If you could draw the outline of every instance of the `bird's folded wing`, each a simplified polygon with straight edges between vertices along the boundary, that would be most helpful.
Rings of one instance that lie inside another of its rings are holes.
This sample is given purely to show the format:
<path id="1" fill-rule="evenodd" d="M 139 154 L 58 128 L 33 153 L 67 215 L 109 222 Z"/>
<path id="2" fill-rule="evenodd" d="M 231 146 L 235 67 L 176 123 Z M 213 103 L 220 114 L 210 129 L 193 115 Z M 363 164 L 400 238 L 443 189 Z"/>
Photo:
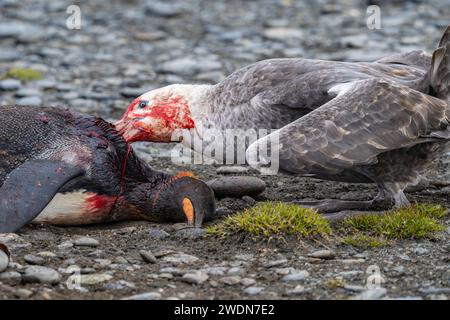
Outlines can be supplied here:
<path id="1" fill-rule="evenodd" d="M 390 150 L 411 146 L 438 138 L 433 132 L 445 130 L 449 125 L 450 111 L 445 101 L 423 94 L 410 88 L 380 79 L 370 79 L 338 86 L 331 89 L 338 94 L 335 98 L 308 114 L 286 126 L 252 144 L 247 151 L 247 158 L 255 159 L 258 148 L 267 145 L 278 152 L 279 167 L 288 172 L 304 174 L 313 174 L 317 172 L 324 174 L 335 174 L 358 165 L 377 163 L 377 155 Z"/>

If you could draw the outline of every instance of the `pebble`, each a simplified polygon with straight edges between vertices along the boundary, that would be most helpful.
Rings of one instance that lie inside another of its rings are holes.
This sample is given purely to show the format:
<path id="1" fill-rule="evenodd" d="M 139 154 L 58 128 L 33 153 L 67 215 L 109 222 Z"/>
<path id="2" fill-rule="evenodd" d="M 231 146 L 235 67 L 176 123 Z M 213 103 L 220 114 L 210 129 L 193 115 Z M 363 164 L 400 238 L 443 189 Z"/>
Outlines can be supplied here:
<path id="1" fill-rule="evenodd" d="M 155 228 L 151 228 L 146 232 L 148 232 L 148 236 L 152 239 L 158 240 L 162 240 L 167 238 L 171 235 L 170 234 L 163 230 Z"/>
<path id="2" fill-rule="evenodd" d="M 123 298 L 123 300 L 159 300 L 163 297 L 162 296 L 160 293 L 156 292 L 146 292 L 148 293 L 143 293 Z"/>
<path id="3" fill-rule="evenodd" d="M 357 295 L 353 297 L 352 296 L 352 300 L 376 300 L 380 299 L 386 295 L 387 291 L 385 288 L 379 287 L 380 288 L 375 288 L 366 290 Z"/>
<path id="4" fill-rule="evenodd" d="M 34 106 L 38 106 L 42 104 L 42 98 L 39 96 L 26 96 L 28 97 L 21 98 L 16 100 L 16 104 L 19 105 Z"/>
<path id="5" fill-rule="evenodd" d="M 26 262 L 33 265 L 43 265 L 45 263 L 45 259 L 41 257 L 29 254 L 28 254 L 24 256 L 25 263 Z"/>
<path id="6" fill-rule="evenodd" d="M 329 250 L 318 250 L 308 255 L 309 257 L 322 259 L 327 260 L 333 259 L 335 258 L 335 254 L 333 251 Z"/>
<path id="7" fill-rule="evenodd" d="M 265 30 L 264 30 L 263 34 L 265 38 L 272 40 L 282 40 L 297 39 L 301 39 L 304 37 L 303 32 L 301 29 L 286 28 L 278 27 L 280 28 L 269 28 Z"/>
<path id="8" fill-rule="evenodd" d="M 255 295 L 259 294 L 264 291 L 265 288 L 263 287 L 259 287 L 253 286 L 251 287 L 246 288 L 242 291 L 246 294 L 251 295 Z"/>
<path id="9" fill-rule="evenodd" d="M 216 171 L 217 174 L 239 174 L 248 173 L 249 171 L 248 167 L 238 166 L 222 166 L 216 169 Z"/>
<path id="10" fill-rule="evenodd" d="M 219 198 L 228 197 L 233 197 L 240 198 L 244 196 L 256 196 L 262 193 L 266 188 L 266 183 L 262 180 L 256 177 L 248 176 L 228 176 L 214 179 L 207 181 L 207 184 L 214 190 L 215 196 Z"/>
<path id="11" fill-rule="evenodd" d="M 33 295 L 33 291 L 27 289 L 19 288 L 13 294 L 19 298 L 26 299 L 32 296 Z"/>
<path id="12" fill-rule="evenodd" d="M 79 276 L 79 280 L 81 285 L 94 285 L 111 280 L 113 278 L 111 275 L 107 274 L 82 274 L 80 275 Z"/>
<path id="13" fill-rule="evenodd" d="M 9 257 L 0 247 L 0 273 L 4 271 L 8 267 L 9 261 Z"/>
<path id="14" fill-rule="evenodd" d="M 20 90 L 16 91 L 15 96 L 20 98 L 24 97 L 37 96 L 41 96 L 42 94 L 39 90 L 32 88 L 21 88 Z"/>
<path id="15" fill-rule="evenodd" d="M 450 294 L 450 288 L 444 288 L 431 287 L 427 288 L 423 288 L 419 290 L 421 292 L 427 294 L 438 294 L 443 293 Z"/>
<path id="16" fill-rule="evenodd" d="M 246 273 L 245 269 L 240 267 L 234 267 L 230 268 L 227 272 L 228 275 L 241 275 Z"/>
<path id="17" fill-rule="evenodd" d="M 199 260 L 199 258 L 195 256 L 186 254 L 184 253 L 174 253 L 176 254 L 167 255 L 160 259 L 165 262 L 169 262 L 175 264 L 190 264 L 195 262 Z"/>
<path id="18" fill-rule="evenodd" d="M 51 268 L 40 266 L 30 266 L 25 269 L 23 276 L 24 282 L 29 283 L 40 283 L 55 284 L 59 283 L 60 279 L 60 274 L 55 270 Z"/>
<path id="19" fill-rule="evenodd" d="M 256 280 L 252 278 L 242 278 L 240 282 L 243 286 L 247 286 L 245 287 L 251 286 L 256 283 Z"/>
<path id="20" fill-rule="evenodd" d="M 286 292 L 287 295 L 292 296 L 303 294 L 305 291 L 305 290 L 304 286 L 300 285 L 297 285 L 296 287 L 292 289 L 288 289 Z"/>
<path id="21" fill-rule="evenodd" d="M 286 259 L 281 259 L 277 260 L 274 260 L 263 263 L 263 267 L 268 268 L 277 267 L 283 265 L 284 265 L 289 261 Z"/>
<path id="22" fill-rule="evenodd" d="M 232 286 L 233 285 L 239 284 L 241 281 L 241 277 L 237 276 L 227 276 L 229 277 L 224 277 L 219 280 L 221 283 Z"/>
<path id="23" fill-rule="evenodd" d="M 21 81 L 14 79 L 6 79 L 0 81 L 0 89 L 3 90 L 16 90 L 20 88 L 21 88 Z"/>
<path id="24" fill-rule="evenodd" d="M 221 67 L 221 63 L 217 61 L 210 61 L 206 60 L 200 61 L 186 57 L 176 59 L 162 63 L 159 67 L 159 71 L 166 73 L 173 73 L 179 75 L 188 76 L 192 76 L 198 73 L 203 72 L 214 70 L 219 70 Z"/>
<path id="25" fill-rule="evenodd" d="M 195 271 L 193 272 L 187 273 L 182 276 L 182 281 L 192 284 L 196 284 L 198 285 L 202 284 L 206 281 L 207 281 L 209 277 L 206 273 L 199 271 Z"/>
<path id="26" fill-rule="evenodd" d="M 73 241 L 73 244 L 76 246 L 92 247 L 96 247 L 99 245 L 99 241 L 93 238 L 87 237 L 81 237 L 83 238 L 79 238 Z"/>
<path id="27" fill-rule="evenodd" d="M 19 272 L 13 271 L 8 271 L 4 272 L 1 272 L 0 275 L 0 282 L 3 282 L 7 284 L 14 285 L 20 284 L 22 280 L 22 276 Z"/>
<path id="28" fill-rule="evenodd" d="M 172 3 L 159 1 L 155 1 L 151 0 L 153 1 L 146 1 L 145 4 L 145 11 L 147 14 L 154 15 L 166 18 L 171 18 L 182 14 L 186 11 L 181 6 Z"/>
<path id="29" fill-rule="evenodd" d="M 153 255 L 151 251 L 141 250 L 139 252 L 143 260 L 148 263 L 155 264 L 158 262 L 158 259 Z"/>
<path id="30" fill-rule="evenodd" d="M 209 275 L 219 276 L 224 275 L 228 268 L 224 267 L 209 267 L 201 269 L 201 271 L 206 273 Z"/>
<path id="31" fill-rule="evenodd" d="M 309 277 L 309 272 L 305 270 L 296 270 L 294 273 L 288 274 L 284 276 L 281 280 L 286 282 L 295 281 L 301 281 Z"/>
<path id="32" fill-rule="evenodd" d="M 200 228 L 185 228 L 183 229 L 178 230 L 173 234 L 173 238 L 181 240 L 188 240 L 186 239 L 193 240 L 197 240 L 203 238 L 204 234 L 204 230 Z"/>

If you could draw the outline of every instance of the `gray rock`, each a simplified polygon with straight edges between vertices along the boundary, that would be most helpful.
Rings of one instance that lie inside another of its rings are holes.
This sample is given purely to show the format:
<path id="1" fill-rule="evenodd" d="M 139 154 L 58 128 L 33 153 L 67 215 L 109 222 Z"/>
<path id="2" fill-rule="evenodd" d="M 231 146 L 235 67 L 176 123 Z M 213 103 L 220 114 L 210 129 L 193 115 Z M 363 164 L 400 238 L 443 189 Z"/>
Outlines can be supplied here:
<path id="1" fill-rule="evenodd" d="M 173 234 L 173 237 L 176 239 L 186 239 L 195 240 L 203 238 L 204 234 L 204 233 L 203 229 L 199 228 L 185 228 L 177 231 Z"/>
<path id="2" fill-rule="evenodd" d="M 6 79 L 0 81 L 0 90 L 16 90 L 20 88 L 21 88 L 21 81 L 20 81 L 16 79 Z"/>
<path id="3" fill-rule="evenodd" d="M 216 169 L 217 174 L 241 174 L 246 173 L 249 171 L 248 167 L 238 166 L 222 166 Z"/>
<path id="4" fill-rule="evenodd" d="M 256 295 L 261 293 L 266 288 L 262 287 L 248 287 L 243 290 L 244 293 L 248 295 Z"/>
<path id="5" fill-rule="evenodd" d="M 41 257 L 30 254 L 28 254 L 24 256 L 24 260 L 28 263 L 34 265 L 43 265 L 45 263 L 45 259 Z"/>
<path id="6" fill-rule="evenodd" d="M 194 272 L 187 273 L 182 276 L 182 281 L 192 284 L 200 285 L 201 284 L 208 280 L 209 276 L 205 273 L 200 271 L 192 271 Z"/>
<path id="7" fill-rule="evenodd" d="M 130 98 L 135 98 L 150 90 L 149 88 L 139 88 L 129 87 L 125 87 L 121 89 L 120 93 L 123 97 Z"/>
<path id="8" fill-rule="evenodd" d="M 335 254 L 333 251 L 329 250 L 318 250 L 308 255 L 309 257 L 323 259 L 327 260 L 330 259 L 334 259 L 335 255 Z"/>
<path id="9" fill-rule="evenodd" d="M 153 255 L 151 251 L 142 250 L 139 252 L 143 260 L 148 263 L 154 264 L 158 262 L 158 259 Z"/>
<path id="10" fill-rule="evenodd" d="M 302 281 L 309 277 L 309 272 L 305 270 L 295 270 L 293 273 L 285 275 L 281 280 L 286 282 L 295 281 Z"/>
<path id="11" fill-rule="evenodd" d="M 228 275 L 242 275 L 246 273 L 245 269 L 240 267 L 234 267 L 230 268 L 227 272 Z"/>
<path id="12" fill-rule="evenodd" d="M 265 190 L 266 186 L 265 182 L 257 177 L 247 176 L 232 176 L 228 177 L 222 177 L 211 180 L 206 183 L 214 190 L 215 196 L 219 198 L 228 197 L 235 197 L 239 198 L 245 196 L 255 196 L 261 194 Z"/>
<path id="13" fill-rule="evenodd" d="M 25 97 L 36 96 L 40 96 L 42 95 L 41 91 L 38 90 L 34 88 L 22 88 L 15 92 L 15 96 L 18 97 Z"/>
<path id="14" fill-rule="evenodd" d="M 229 277 L 224 277 L 220 279 L 220 282 L 224 284 L 232 286 L 233 285 L 240 284 L 241 280 L 241 277 L 237 276 L 227 276 Z"/>
<path id="15" fill-rule="evenodd" d="M 76 239 L 72 242 L 75 246 L 92 247 L 97 247 L 99 244 L 98 240 L 88 237 L 83 237 Z"/>
<path id="16" fill-rule="evenodd" d="M 82 274 L 80 275 L 79 276 L 79 280 L 81 285 L 94 285 L 111 280 L 113 278 L 111 275 L 107 274 Z"/>
<path id="17" fill-rule="evenodd" d="M 304 37 L 303 32 L 301 29 L 286 28 L 280 27 L 276 27 L 278 28 L 269 28 L 265 30 L 264 30 L 263 34 L 265 38 L 272 40 L 284 40 L 297 39 L 301 39 Z"/>
<path id="18" fill-rule="evenodd" d="M 20 284 L 22 279 L 22 275 L 18 272 L 14 271 L 7 271 L 5 272 L 1 272 L 0 275 L 0 282 L 11 285 L 15 285 Z"/>
<path id="19" fill-rule="evenodd" d="M 227 268 L 225 267 L 208 267 L 200 270 L 201 271 L 206 273 L 209 275 L 219 276 L 224 275 L 227 270 Z"/>
<path id="20" fill-rule="evenodd" d="M 165 231 L 161 229 L 154 228 L 150 228 L 149 230 L 148 228 L 148 236 L 152 239 L 158 240 L 162 240 L 167 238 L 171 235 Z"/>
<path id="21" fill-rule="evenodd" d="M 24 282 L 29 283 L 38 283 L 57 284 L 60 280 L 60 274 L 55 270 L 47 267 L 39 266 L 31 266 L 26 268 L 23 277 Z"/>
<path id="22" fill-rule="evenodd" d="M 18 60 L 21 58 L 21 53 L 18 51 L 14 49 L 4 49 L 0 51 L 0 62 L 7 62 L 11 61 Z"/>
<path id="23" fill-rule="evenodd" d="M 249 287 L 247 286 L 251 286 L 256 283 L 256 280 L 252 278 L 242 278 L 240 283 L 244 286 Z"/>
<path id="24" fill-rule="evenodd" d="M 18 288 L 14 293 L 15 296 L 19 298 L 26 299 L 32 296 L 33 295 L 33 291 L 26 289 L 22 288 Z"/>
<path id="25" fill-rule="evenodd" d="M 165 62 L 159 67 L 159 71 L 166 73 L 172 73 L 185 76 L 191 76 L 201 72 L 203 72 L 220 69 L 222 67 L 220 62 L 216 61 L 208 60 L 204 60 L 200 61 L 186 57 L 181 58 Z"/>
<path id="26" fill-rule="evenodd" d="M 305 291 L 305 290 L 304 286 L 300 285 L 297 285 L 296 287 L 292 289 L 288 289 L 286 292 L 287 295 L 292 296 L 303 294 Z"/>
<path id="27" fill-rule="evenodd" d="M 9 261 L 9 257 L 0 247 L 0 273 L 4 271 L 8 267 Z"/>
<path id="28" fill-rule="evenodd" d="M 449 294 L 450 292 L 450 288 L 444 288 L 430 287 L 428 288 L 423 288 L 419 290 L 421 292 L 425 294 L 437 294 L 444 293 Z"/>
<path id="29" fill-rule="evenodd" d="M 4 23 L 0 23 L 0 38 L 6 38 L 10 37 L 13 38 L 17 38 L 26 34 L 30 34 L 36 32 L 36 27 L 32 25 L 24 23 L 18 22 L 8 22 Z"/>
<path id="30" fill-rule="evenodd" d="M 156 292 L 146 292 L 148 293 L 143 293 L 123 298 L 123 300 L 160 300 L 162 296 L 160 293 Z"/>
<path id="31" fill-rule="evenodd" d="M 274 260 L 263 263 L 263 267 L 268 268 L 276 267 L 284 265 L 289 261 L 286 259 L 280 259 L 278 260 Z"/>
<path id="32" fill-rule="evenodd" d="M 184 253 L 176 253 L 174 254 L 168 255 L 161 258 L 161 260 L 165 262 L 169 262 L 175 264 L 190 264 L 195 262 L 199 260 L 199 258 L 195 256 L 186 254 Z"/>
<path id="33" fill-rule="evenodd" d="M 113 283 L 109 283 L 105 285 L 105 288 L 109 290 L 120 290 L 131 289 L 135 289 L 135 284 L 124 280 L 120 280 L 118 281 Z"/>
<path id="34" fill-rule="evenodd" d="M 144 8 L 145 8 L 145 13 L 157 16 L 166 18 L 170 18 L 183 14 L 185 11 L 185 9 L 179 5 L 173 3 L 167 2 L 157 1 L 149 0 L 151 1 L 146 1 Z"/>
<path id="35" fill-rule="evenodd" d="M 369 289 L 351 298 L 354 300 L 375 300 L 380 299 L 384 296 L 386 295 L 387 291 L 385 288 L 380 287 L 378 288 Z"/>
<path id="36" fill-rule="evenodd" d="M 31 96 L 22 98 L 16 100 L 16 104 L 18 105 L 37 106 L 42 105 L 42 98 L 39 96 Z"/>

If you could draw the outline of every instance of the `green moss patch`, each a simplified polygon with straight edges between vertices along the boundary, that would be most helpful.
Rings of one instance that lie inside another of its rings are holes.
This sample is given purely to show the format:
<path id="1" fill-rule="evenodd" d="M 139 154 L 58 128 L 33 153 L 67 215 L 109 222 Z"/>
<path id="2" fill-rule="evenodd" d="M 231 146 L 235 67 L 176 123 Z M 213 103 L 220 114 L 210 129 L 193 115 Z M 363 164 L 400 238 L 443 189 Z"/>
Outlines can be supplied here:
<path id="1" fill-rule="evenodd" d="M 229 216 L 219 223 L 207 228 L 207 234 L 222 237 L 226 237 L 233 234 L 239 233 L 243 233 L 270 238 L 271 237 L 295 236 L 300 238 L 330 235 L 332 231 L 329 222 L 314 210 L 309 209 L 293 204 L 277 202 L 265 202 L 235 215 Z"/>
<path id="2" fill-rule="evenodd" d="M 376 248 L 383 247 L 389 244 L 390 242 L 386 239 L 382 237 L 370 236 L 371 235 L 361 234 L 355 234 L 357 235 L 353 235 L 347 236 L 343 238 L 342 243 L 356 247 L 364 249 L 371 248 Z"/>
<path id="3" fill-rule="evenodd" d="M 342 223 L 341 227 L 345 229 L 353 239 L 348 237 L 347 242 L 351 242 L 358 239 L 354 237 L 363 234 L 366 238 L 366 243 L 373 242 L 374 245 L 383 243 L 381 239 L 395 240 L 410 239 L 432 239 L 437 232 L 444 230 L 445 226 L 438 221 L 446 216 L 447 212 L 444 207 L 437 205 L 431 205 L 418 204 L 407 207 L 393 210 L 383 214 L 370 214 L 346 218 Z M 360 237 L 361 241 L 364 238 Z"/>
<path id="4" fill-rule="evenodd" d="M 29 81 L 42 79 L 43 77 L 42 73 L 36 70 L 29 68 L 13 68 L 8 70 L 4 76 L 4 78 L 14 78 L 19 80 L 23 82 L 29 82 Z"/>

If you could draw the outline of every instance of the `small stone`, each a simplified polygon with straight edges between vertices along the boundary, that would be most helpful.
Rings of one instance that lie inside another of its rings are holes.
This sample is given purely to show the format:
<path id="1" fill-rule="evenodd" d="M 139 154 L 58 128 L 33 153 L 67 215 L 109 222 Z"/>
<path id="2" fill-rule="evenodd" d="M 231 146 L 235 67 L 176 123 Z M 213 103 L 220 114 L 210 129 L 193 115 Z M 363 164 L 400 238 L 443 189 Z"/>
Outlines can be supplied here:
<path id="1" fill-rule="evenodd" d="M 256 196 L 262 193 L 266 189 L 266 185 L 264 181 L 256 177 L 248 176 L 232 176 L 228 177 L 222 177 L 210 180 L 207 183 L 214 191 L 216 198 L 231 197 L 240 198 L 246 196 Z"/>
<path id="2" fill-rule="evenodd" d="M 142 251 L 139 252 L 143 260 L 148 263 L 154 264 L 158 262 L 157 258 L 153 255 L 151 251 L 140 250 Z"/>
<path id="3" fill-rule="evenodd" d="M 255 295 L 259 294 L 263 291 L 264 291 L 265 288 L 263 287 L 248 287 L 243 290 L 244 293 L 250 295 Z"/>
<path id="4" fill-rule="evenodd" d="M 252 278 L 243 278 L 242 277 L 241 282 L 242 285 L 247 287 L 252 285 L 256 283 L 256 280 Z"/>
<path id="5" fill-rule="evenodd" d="M 29 254 L 28 254 L 24 256 L 24 260 L 28 263 L 34 265 L 43 265 L 45 263 L 45 259 L 41 257 L 36 256 Z"/>
<path id="6" fill-rule="evenodd" d="M 128 87 L 124 87 L 120 92 L 123 97 L 128 98 L 135 98 L 141 95 L 145 92 L 149 91 L 149 88 L 138 88 Z"/>
<path id="7" fill-rule="evenodd" d="M 241 275 L 246 273 L 245 269 L 244 269 L 240 267 L 233 267 L 229 269 L 227 273 L 229 275 Z"/>
<path id="8" fill-rule="evenodd" d="M 26 299 L 32 296 L 33 295 L 33 291 L 27 289 L 19 288 L 21 289 L 17 289 L 13 294 L 19 298 Z"/>
<path id="9" fill-rule="evenodd" d="M 239 174 L 248 173 L 249 170 L 248 167 L 238 166 L 222 166 L 216 169 L 216 171 L 217 174 Z"/>
<path id="10" fill-rule="evenodd" d="M 9 261 L 9 257 L 6 252 L 4 252 L 0 247 L 0 272 L 3 272 L 8 267 Z"/>
<path id="11" fill-rule="evenodd" d="M 380 299 L 384 296 L 386 295 L 387 291 L 385 288 L 380 287 L 378 288 L 369 289 L 353 297 L 352 296 L 352 300 L 375 300 Z"/>
<path id="12" fill-rule="evenodd" d="M 16 104 L 18 105 L 31 106 L 38 106 L 42 104 L 42 98 L 39 96 L 30 96 L 22 98 L 16 100 Z"/>
<path id="13" fill-rule="evenodd" d="M 5 284 L 15 285 L 20 284 L 22 279 L 22 275 L 18 272 L 14 271 L 6 271 L 8 272 L 4 272 L 0 273 L 0 282 L 7 283 Z"/>
<path id="14" fill-rule="evenodd" d="M 418 245 L 415 249 L 414 247 L 414 253 L 419 254 L 417 255 L 422 255 L 428 253 L 429 251 L 429 250 L 423 247 L 419 246 Z"/>
<path id="15" fill-rule="evenodd" d="M 304 35 L 303 36 L 303 31 L 299 29 L 289 28 L 279 27 L 275 27 L 277 28 L 269 28 L 265 30 L 264 30 L 263 34 L 265 38 L 272 40 L 277 40 L 298 39 L 302 39 Z"/>
<path id="16" fill-rule="evenodd" d="M 111 275 L 107 274 L 82 274 L 80 275 L 79 276 L 79 280 L 81 285 L 94 285 L 111 280 L 113 278 Z"/>
<path id="17" fill-rule="evenodd" d="M 177 16 L 183 14 L 185 11 L 185 9 L 179 5 L 173 3 L 160 1 L 155 1 L 151 0 L 153 1 L 146 1 L 145 6 L 145 12 L 148 14 L 154 15 L 166 18 L 169 18 Z"/>
<path id="18" fill-rule="evenodd" d="M 41 96 L 42 94 L 39 90 L 32 88 L 21 88 L 20 90 L 16 91 L 15 96 L 20 98 L 34 96 Z"/>
<path id="19" fill-rule="evenodd" d="M 109 283 L 105 285 L 105 288 L 109 290 L 118 290 L 131 289 L 135 289 L 135 284 L 124 280 L 120 280 L 118 281 L 113 283 Z"/>
<path id="20" fill-rule="evenodd" d="M 302 294 L 306 291 L 305 290 L 304 286 L 301 285 L 297 285 L 295 288 L 287 290 L 286 293 L 288 295 L 293 296 Z"/>
<path id="21" fill-rule="evenodd" d="M 319 250 L 307 255 L 310 257 L 315 258 L 328 260 L 330 259 L 334 259 L 335 255 L 335 254 L 333 251 L 329 250 Z"/>
<path id="22" fill-rule="evenodd" d="M 263 267 L 268 268 L 276 267 L 284 265 L 289 261 L 286 259 L 280 259 L 278 260 L 268 261 L 263 264 Z"/>
<path id="23" fill-rule="evenodd" d="M 165 262 L 169 262 L 175 264 L 190 264 L 195 262 L 199 260 L 199 258 L 195 256 L 186 254 L 184 253 L 176 253 L 166 256 L 164 256 L 161 260 Z"/>
<path id="24" fill-rule="evenodd" d="M 63 250 L 68 249 L 73 247 L 75 245 L 71 242 L 69 241 L 65 241 L 63 242 L 57 246 L 59 250 L 60 249 Z"/>
<path id="25" fill-rule="evenodd" d="M 173 237 L 177 239 L 184 240 L 188 239 L 191 240 L 195 240 L 203 238 L 204 233 L 203 229 L 199 228 L 186 228 L 178 230 L 174 233 Z"/>
<path id="26" fill-rule="evenodd" d="M 230 276 L 228 277 L 224 277 L 220 279 L 220 282 L 224 284 L 232 286 L 233 285 L 239 284 L 241 281 L 241 277 L 237 276 Z"/>
<path id="27" fill-rule="evenodd" d="M 152 239 L 158 240 L 162 240 L 170 236 L 170 234 L 163 230 L 154 228 L 150 228 L 149 230 L 148 228 L 148 236 Z"/>
<path id="28" fill-rule="evenodd" d="M 423 288 L 419 290 L 421 292 L 427 294 L 442 294 L 440 293 L 450 294 L 450 288 L 444 288 L 431 287 L 427 288 Z"/>
<path id="29" fill-rule="evenodd" d="M 202 272 L 205 272 L 210 275 L 219 276 L 224 275 L 227 269 L 226 267 L 209 267 L 201 269 Z"/>
<path id="30" fill-rule="evenodd" d="M 0 81 L 0 90 L 5 90 L 3 91 L 10 90 L 16 90 L 20 88 L 21 88 L 21 81 L 20 81 L 16 79 L 7 79 Z"/>
<path id="31" fill-rule="evenodd" d="M 305 270 L 296 270 L 295 272 L 284 276 L 281 280 L 284 281 L 288 282 L 293 281 L 301 281 L 305 279 L 309 276 L 309 272 Z"/>
<path id="32" fill-rule="evenodd" d="M 57 284 L 60 280 L 60 274 L 55 270 L 47 267 L 39 266 L 31 266 L 26 268 L 23 277 L 24 282 L 29 283 L 40 283 Z"/>
<path id="33" fill-rule="evenodd" d="M 158 271 L 162 274 L 166 273 L 175 275 L 176 276 L 181 276 L 186 272 L 178 268 L 168 267 L 166 267 L 161 269 Z"/>
<path id="34" fill-rule="evenodd" d="M 365 261 L 365 259 L 341 259 L 337 261 L 344 263 L 345 264 L 353 264 L 364 263 Z"/>
<path id="35" fill-rule="evenodd" d="M 346 290 L 354 292 L 361 292 L 365 290 L 366 290 L 366 288 L 362 286 L 357 285 L 353 285 L 345 284 L 344 283 L 343 288 Z"/>
<path id="36" fill-rule="evenodd" d="M 122 299 L 124 300 L 160 300 L 162 296 L 160 293 L 156 292 L 146 292 L 148 293 L 143 293 L 135 295 L 128 297 Z"/>
<path id="37" fill-rule="evenodd" d="M 73 242 L 75 246 L 80 246 L 93 247 L 97 247 L 99 244 L 99 242 L 95 239 L 88 237 L 84 237 L 76 239 L 74 242 Z"/>
<path id="38" fill-rule="evenodd" d="M 198 285 L 202 284 L 206 281 L 207 281 L 209 277 L 206 273 L 199 271 L 195 271 L 193 272 L 184 274 L 182 278 L 182 281 L 192 284 L 196 284 Z"/>

